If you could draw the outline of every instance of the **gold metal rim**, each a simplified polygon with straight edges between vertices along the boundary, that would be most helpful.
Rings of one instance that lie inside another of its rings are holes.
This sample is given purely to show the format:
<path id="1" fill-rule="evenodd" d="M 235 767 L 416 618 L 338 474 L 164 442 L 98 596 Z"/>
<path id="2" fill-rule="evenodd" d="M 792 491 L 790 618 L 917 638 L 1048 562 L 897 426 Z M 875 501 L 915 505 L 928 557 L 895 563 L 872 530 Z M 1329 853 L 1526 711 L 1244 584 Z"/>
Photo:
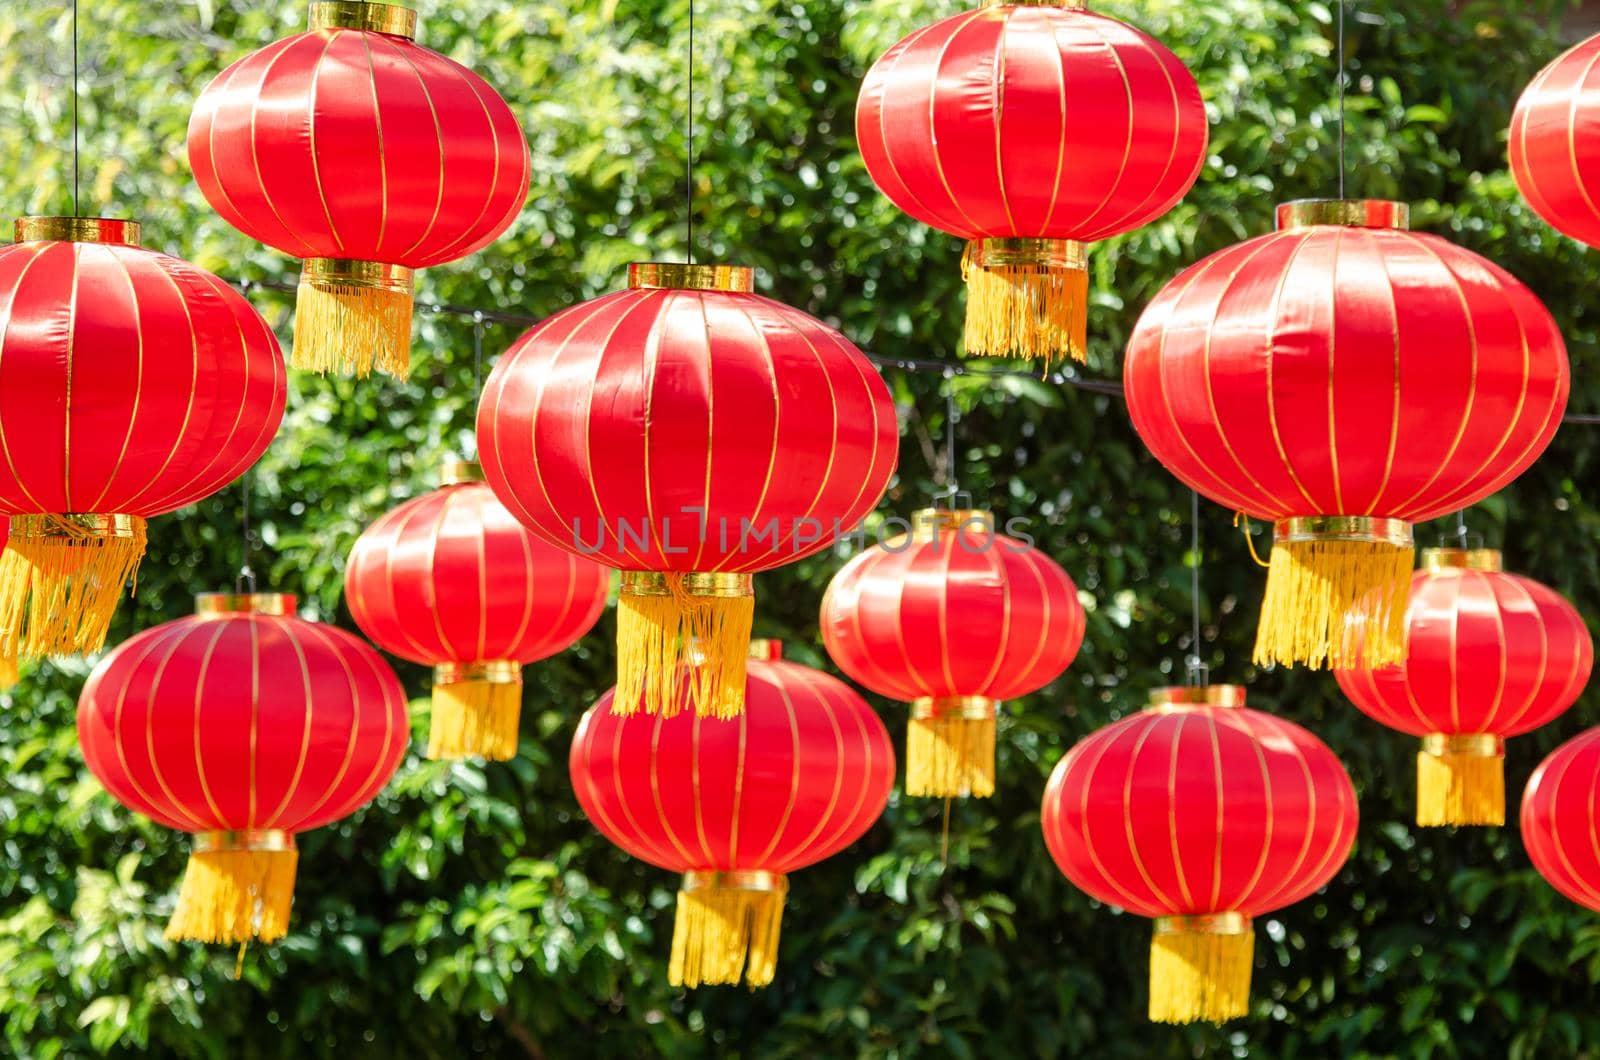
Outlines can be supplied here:
<path id="1" fill-rule="evenodd" d="M 348 259 L 308 258 L 303 261 L 301 284 L 381 289 L 406 294 L 411 294 L 413 283 L 413 269 L 395 264 Z"/>
<path id="2" fill-rule="evenodd" d="M 1492 572 L 1502 571 L 1502 554 L 1498 549 L 1428 548 L 1421 551 L 1420 567 L 1430 572 L 1436 572 L 1452 569 L 1465 569 Z"/>
<path id="3" fill-rule="evenodd" d="M 983 0 L 981 7 L 1009 6 L 1024 7 L 1030 6 L 1045 7 L 1054 7 L 1066 10 L 1085 10 L 1087 6 L 1087 0 Z"/>
<path id="4" fill-rule="evenodd" d="M 215 617 L 240 614 L 257 614 L 271 616 L 288 616 L 294 614 L 297 601 L 295 594 L 266 592 L 262 593 L 244 593 L 210 592 L 196 595 L 195 615 L 205 617 Z"/>
<path id="5" fill-rule="evenodd" d="M 225 851 L 291 851 L 296 849 L 292 833 L 285 830 L 262 830 L 212 831 L 193 834 L 192 852 L 196 854 Z"/>
<path id="6" fill-rule="evenodd" d="M 1158 935 L 1187 934 L 1239 935 L 1249 933 L 1252 928 L 1252 920 L 1241 913 L 1231 911 L 1201 915 L 1159 917 L 1154 920 L 1154 932 Z"/>
<path id="7" fill-rule="evenodd" d="M 511 660 L 483 660 L 485 661 L 444 663 L 434 667 L 433 683 L 436 687 L 471 682 L 500 685 L 521 684 L 521 664 Z"/>
<path id="8" fill-rule="evenodd" d="M 1246 688 L 1240 685 L 1219 684 L 1203 686 L 1175 686 L 1153 689 L 1149 695 L 1148 708 L 1163 711 L 1175 711 L 1200 707 L 1239 708 L 1246 705 Z"/>
<path id="9" fill-rule="evenodd" d="M 1274 543 L 1285 543 L 1338 540 L 1384 544 L 1407 548 L 1413 547 L 1412 525 L 1402 520 L 1367 516 L 1314 516 L 1287 519 L 1275 523 Z"/>
<path id="10" fill-rule="evenodd" d="M 977 696 L 953 696 L 949 697 L 923 697 L 911 702 L 911 721 L 930 721 L 944 718 L 974 720 L 995 719 L 999 701 L 993 698 Z"/>
<path id="11" fill-rule="evenodd" d="M 975 267 L 993 267 L 1027 265 L 1085 271 L 1087 267 L 1087 246 L 1083 243 L 1071 240 L 1030 238 L 990 238 L 970 241 L 970 264 Z"/>
<path id="12" fill-rule="evenodd" d="M 1451 756 L 1456 757 L 1503 758 L 1505 747 L 1503 738 L 1489 733 L 1433 733 L 1421 737 L 1421 749 L 1424 753 L 1437 757 Z"/>
<path id="13" fill-rule="evenodd" d="M 784 893 L 787 889 L 787 880 L 783 874 L 764 870 L 735 870 L 731 871 L 693 870 L 683 874 L 680 889 L 686 893 L 704 890 L 738 890 L 768 893 Z"/>
<path id="14" fill-rule="evenodd" d="M 754 291 L 754 269 L 748 266 L 719 264 L 649 263 L 631 263 L 628 268 L 629 289 L 662 289 L 695 290 L 747 293 Z"/>
<path id="15" fill-rule="evenodd" d="M 463 459 L 448 459 L 441 465 L 440 480 L 441 485 L 446 486 L 485 481 L 480 463 Z"/>
<path id="16" fill-rule="evenodd" d="M 959 529 L 990 534 L 996 531 L 996 519 L 993 512 L 980 509 L 947 509 L 929 508 L 916 511 L 911 516 L 912 540 L 923 541 L 931 540 L 943 533 L 954 533 Z"/>
<path id="17" fill-rule="evenodd" d="M 309 30 L 349 29 L 374 32 L 415 40 L 418 19 L 416 11 L 399 5 L 361 0 L 321 0 L 311 4 L 308 21 Z"/>
<path id="18" fill-rule="evenodd" d="M 140 246 L 141 226 L 139 222 L 125 219 L 57 216 L 17 217 L 14 223 L 14 237 L 17 242 L 56 241 L 93 243 L 111 245 Z"/>
<path id="19" fill-rule="evenodd" d="M 753 574 L 713 572 L 687 572 L 680 575 L 681 590 L 691 596 L 724 597 L 732 598 L 753 596 Z M 654 571 L 623 571 L 621 578 L 621 594 L 636 596 L 664 596 L 675 595 L 669 583 L 669 573 Z"/>
<path id="20" fill-rule="evenodd" d="M 12 537 L 21 540 L 77 539 L 86 537 L 105 538 L 135 538 L 143 532 L 145 521 L 142 517 L 115 513 L 53 513 L 17 515 L 10 517 L 10 532 Z"/>
<path id="21" fill-rule="evenodd" d="M 748 653 L 748 658 L 766 661 L 781 661 L 783 657 L 782 651 L 783 641 L 779 639 L 767 638 L 753 638 L 750 642 Z"/>
<path id="22" fill-rule="evenodd" d="M 1409 205 L 1405 202 L 1382 200 L 1308 199 L 1282 203 L 1276 209 L 1277 227 L 1280 231 L 1322 225 L 1405 230 L 1409 228 Z"/>

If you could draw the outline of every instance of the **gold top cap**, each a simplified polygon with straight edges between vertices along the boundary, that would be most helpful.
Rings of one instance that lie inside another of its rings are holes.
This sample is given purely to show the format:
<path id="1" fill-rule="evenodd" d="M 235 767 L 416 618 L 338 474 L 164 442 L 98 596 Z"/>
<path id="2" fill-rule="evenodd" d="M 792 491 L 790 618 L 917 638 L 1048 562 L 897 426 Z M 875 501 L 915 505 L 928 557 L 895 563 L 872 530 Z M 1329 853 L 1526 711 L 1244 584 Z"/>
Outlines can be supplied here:
<path id="1" fill-rule="evenodd" d="M 915 540 L 930 540 L 941 533 L 965 530 L 974 532 L 993 533 L 997 530 L 994 512 L 980 509 L 950 509 L 928 508 L 915 511 L 911 516 L 912 533 Z"/>
<path id="2" fill-rule="evenodd" d="M 1422 569 L 1433 572 L 1451 569 L 1465 569 L 1497 572 L 1502 570 L 1502 553 L 1494 549 L 1428 548 L 1421 551 L 1420 564 Z"/>
<path id="3" fill-rule="evenodd" d="M 1155 709 L 1166 709 L 1205 706 L 1225 708 L 1235 708 L 1245 706 L 1246 692 L 1244 686 L 1221 684 L 1204 686 L 1176 686 L 1153 689 L 1149 696 L 1149 707 Z"/>
<path id="4" fill-rule="evenodd" d="M 394 4 L 356 0 L 320 0 L 311 4 L 308 21 L 308 30 L 348 29 L 374 32 L 411 39 L 416 38 L 417 14 L 415 10 Z"/>
<path id="5" fill-rule="evenodd" d="M 445 460 L 441 466 L 440 482 L 442 486 L 446 486 L 484 481 L 484 476 L 480 463 L 458 458 Z"/>
<path id="6" fill-rule="evenodd" d="M 748 293 L 754 290 L 754 269 L 747 266 L 719 264 L 650 263 L 631 263 L 628 268 L 629 289 L 676 289 Z"/>
<path id="7" fill-rule="evenodd" d="M 15 218 L 14 237 L 17 242 L 48 241 L 80 242 L 140 247 L 141 226 L 139 222 L 124 219 L 56 216 L 29 216 Z"/>
<path id="8" fill-rule="evenodd" d="M 1087 0 L 982 0 L 981 6 L 985 7 L 1004 6 L 1044 6 L 1055 7 L 1067 10 L 1085 10 L 1087 5 Z"/>
<path id="9" fill-rule="evenodd" d="M 1403 202 L 1383 200 L 1306 199 L 1279 204 L 1276 211 L 1277 227 L 1280 231 L 1321 225 L 1370 228 L 1409 229 L 1409 205 Z"/>
<path id="10" fill-rule="evenodd" d="M 215 617 L 237 614 L 257 614 L 275 616 L 286 616 L 294 614 L 297 601 L 295 595 L 283 593 L 242 593 L 213 592 L 197 594 L 195 615 L 206 617 Z"/>
<path id="11" fill-rule="evenodd" d="M 755 638 L 750 641 L 748 652 L 748 658 L 766 661 L 782 661 L 783 657 L 782 647 L 783 643 L 781 639 L 763 638 Z"/>

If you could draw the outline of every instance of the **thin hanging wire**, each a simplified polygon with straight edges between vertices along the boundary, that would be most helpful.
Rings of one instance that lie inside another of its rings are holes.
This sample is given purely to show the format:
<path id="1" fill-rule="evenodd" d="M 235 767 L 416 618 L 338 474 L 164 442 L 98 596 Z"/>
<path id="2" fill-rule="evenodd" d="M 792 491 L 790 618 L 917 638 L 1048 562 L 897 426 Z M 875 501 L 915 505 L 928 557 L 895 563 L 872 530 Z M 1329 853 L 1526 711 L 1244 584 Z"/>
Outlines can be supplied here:
<path id="1" fill-rule="evenodd" d="M 1337 53 L 1338 75 L 1337 87 L 1338 109 L 1338 198 L 1345 199 L 1346 189 L 1346 71 L 1345 16 L 1345 0 L 1339 0 L 1337 14 Z"/>
<path id="2" fill-rule="evenodd" d="M 946 486 L 952 498 L 959 496 L 960 488 L 956 454 L 956 429 L 958 414 L 953 389 L 946 393 L 946 413 L 945 476 Z"/>
<path id="3" fill-rule="evenodd" d="M 80 183 L 79 114 L 78 94 L 79 90 L 79 52 L 78 1 L 73 0 L 71 11 L 72 51 L 71 120 L 72 129 L 73 175 L 73 217 L 81 215 L 79 192 Z"/>
<path id="4" fill-rule="evenodd" d="M 484 316 L 482 312 L 474 312 L 472 317 L 473 333 L 474 380 L 473 393 L 473 405 L 475 409 L 482 392 L 482 381 Z M 471 433 L 470 454 L 474 460 L 478 457 L 475 428 Z"/>
<path id="5" fill-rule="evenodd" d="M 242 512 L 241 523 L 241 562 L 236 579 L 235 586 L 236 592 L 243 593 L 247 591 L 252 594 L 256 592 L 256 576 L 251 563 L 252 548 L 251 527 L 251 496 L 253 480 L 253 470 L 246 470 L 240 479 L 241 503 Z"/>
<path id="6" fill-rule="evenodd" d="M 1201 654 L 1201 636 L 1202 632 L 1200 582 L 1202 556 L 1201 551 L 1199 494 L 1191 488 L 1190 522 L 1191 526 L 1190 559 L 1191 583 L 1191 648 L 1187 662 L 1187 677 L 1189 685 L 1204 686 L 1209 683 L 1209 667 L 1203 662 Z"/>
<path id="7" fill-rule="evenodd" d="M 694 264 L 694 217 L 695 113 L 694 91 L 695 71 L 695 11 L 694 0 L 688 0 L 688 57 L 687 80 L 687 132 L 685 176 L 686 258 L 688 264 Z"/>

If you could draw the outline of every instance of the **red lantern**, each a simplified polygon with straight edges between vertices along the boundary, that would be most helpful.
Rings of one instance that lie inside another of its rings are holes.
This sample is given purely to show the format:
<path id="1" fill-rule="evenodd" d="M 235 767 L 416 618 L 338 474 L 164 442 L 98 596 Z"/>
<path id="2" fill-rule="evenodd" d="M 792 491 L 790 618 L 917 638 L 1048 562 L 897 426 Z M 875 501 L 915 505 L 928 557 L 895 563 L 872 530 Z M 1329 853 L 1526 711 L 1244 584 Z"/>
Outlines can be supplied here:
<path id="1" fill-rule="evenodd" d="M 964 345 L 971 354 L 1085 359 L 1087 295 L 1086 244 L 1130 232 L 1165 214 L 1197 179 L 1206 155 L 1207 120 L 1196 81 L 1178 58 L 1154 39 L 1117 20 L 1085 11 L 1083 0 L 1025 1 L 958 14 L 916 31 L 896 44 L 874 64 L 863 83 L 855 122 L 860 150 L 871 179 L 899 208 L 924 223 L 969 241 L 963 267 L 969 293 Z"/>
<path id="2" fill-rule="evenodd" d="M 1126 396 L 1134 426 L 1155 457 L 1186 485 L 1250 517 L 1275 522 L 1275 538 L 1254 658 L 1259 663 L 1378 667 L 1403 660 L 1404 600 L 1413 560 L 1411 524 L 1465 508 L 1509 483 L 1539 456 L 1558 427 L 1570 387 L 1565 346 L 1551 316 L 1525 286 L 1492 263 L 1433 235 L 1406 232 L 1407 207 L 1389 202 L 1309 201 L 1279 207 L 1279 231 L 1218 252 L 1182 273 L 1145 310 L 1130 341 L 1125 367 Z"/>
<path id="3" fill-rule="evenodd" d="M 753 613 L 752 575 L 824 549 L 875 507 L 897 463 L 896 412 L 888 390 L 864 356 L 840 333 L 799 311 L 752 293 L 753 270 L 731 266 L 633 265 L 628 290 L 583 303 L 547 319 L 516 341 L 490 375 L 479 408 L 478 433 L 486 481 L 511 512 L 546 540 L 623 570 L 618 620 L 618 709 L 673 713 L 680 708 L 680 662 L 696 662 L 686 692 L 699 713 L 728 717 L 740 711 L 744 661 Z"/>
<path id="4" fill-rule="evenodd" d="M 1158 689 L 1148 709 L 1114 723 L 1081 740 L 1056 766 L 1044 795 L 1042 825 L 1047 846 L 1060 869 L 1073 883 L 1100 901 L 1156 920 L 1151 949 L 1149 1017 L 1160 1022 L 1220 1021 L 1247 1014 L 1253 946 L 1252 918 L 1307 898 L 1330 881 L 1349 856 L 1357 826 L 1357 800 L 1348 776 L 1332 752 L 1312 734 L 1293 723 L 1244 707 L 1244 690 L 1237 686 Z"/>
<path id="5" fill-rule="evenodd" d="M 594 826 L 625 851 L 660 868 L 682 873 L 669 972 L 674 987 L 745 982 L 752 987 L 766 986 L 773 978 L 787 874 L 829 858 L 859 838 L 881 815 L 893 785 L 896 764 L 886 729 L 860 696 L 837 679 L 807 667 L 783 661 L 777 641 L 753 641 L 745 712 L 730 722 L 690 714 L 625 717 L 611 708 L 615 689 L 584 715 L 574 740 L 569 763 L 575 793 Z"/>
<path id="6" fill-rule="evenodd" d="M 1422 826 L 1504 824 L 1503 741 L 1549 723 L 1573 704 L 1589 678 L 1593 662 L 1592 640 L 1580 615 L 1560 594 L 1530 579 L 1502 572 L 1498 550 L 1431 549 L 1423 552 L 1422 568 L 1413 575 L 1406 614 L 1407 656 L 1402 665 L 1378 669 L 1356 668 L 1336 672 L 1340 686 L 1358 708 L 1385 725 L 1423 738 L 1417 758 L 1417 823 Z"/>
<path id="7" fill-rule="evenodd" d="M 519 215 L 529 184 L 532 163 L 521 128 L 506 102 L 475 73 L 415 42 L 416 12 L 386 3 L 334 0 L 311 3 L 309 30 L 275 42 L 226 67 L 197 98 L 188 131 L 188 155 L 197 183 L 208 202 L 226 221 L 250 237 L 304 261 L 296 307 L 292 361 L 297 368 L 368 374 L 374 366 L 404 379 L 409 368 L 412 271 L 465 258 L 493 242 Z"/>
<path id="8" fill-rule="evenodd" d="M 906 793 L 913 796 L 990 796 L 994 790 L 997 703 L 1031 693 L 1058 677 L 1076 656 L 1085 633 L 1085 615 L 1072 579 L 1045 554 L 996 530 L 992 512 L 925 510 L 914 514 L 910 532 L 856 555 L 833 579 L 821 604 L 821 638 L 833 660 L 846 675 L 875 692 L 912 703 L 907 742 Z"/>
<path id="9" fill-rule="evenodd" d="M 428 758 L 510 760 L 516 754 L 523 666 L 565 650 L 594 627 L 606 603 L 610 574 L 603 566 L 551 545 L 519 524 L 484 485 L 477 465 L 460 461 L 446 465 L 443 487 L 389 511 L 362 534 L 351 552 L 345 575 L 346 601 L 359 628 L 387 652 L 435 668 Z"/>
<path id="10" fill-rule="evenodd" d="M 1600 912 L 1600 853 L 1595 837 L 1600 834 L 1600 805 L 1600 731 L 1600 727 L 1587 730 L 1557 748 L 1532 772 L 1521 805 L 1521 837 L 1535 869 L 1555 888 L 1571 900 Z"/>
<path id="11" fill-rule="evenodd" d="M 1519 100 L 1513 114 L 1508 139 L 1510 171 L 1524 198 L 1539 216 L 1562 233 L 1591 246 L 1600 246 L 1600 146 L 1591 132 L 1600 111 L 1594 92 L 1600 81 L 1596 68 L 1600 60 L 1600 35 L 1576 45 L 1545 67 L 1530 83 Z"/>
<path id="12" fill-rule="evenodd" d="M 44 217 L 16 221 L 16 242 L 0 250 L 0 508 L 12 517 L 10 546 L 0 560 L 0 655 L 83 654 L 100 649 L 119 598 L 145 551 L 146 519 L 192 504 L 227 485 L 257 461 L 277 431 L 285 407 L 286 375 L 279 347 L 268 326 L 244 298 L 212 274 L 173 257 L 140 248 L 138 223 L 94 218 Z"/>
<path id="13" fill-rule="evenodd" d="M 349 633 L 293 617 L 294 597 L 282 594 L 200 595 L 196 616 L 169 622 L 134 636 L 107 655 L 88 679 L 79 703 L 78 733 L 88 768 L 119 803 L 165 826 L 195 834 L 195 843 L 166 937 L 220 943 L 278 939 L 286 930 L 297 858 L 294 835 L 345 817 L 374 798 L 396 770 L 409 739 L 405 697 L 397 678 L 375 651 Z"/>

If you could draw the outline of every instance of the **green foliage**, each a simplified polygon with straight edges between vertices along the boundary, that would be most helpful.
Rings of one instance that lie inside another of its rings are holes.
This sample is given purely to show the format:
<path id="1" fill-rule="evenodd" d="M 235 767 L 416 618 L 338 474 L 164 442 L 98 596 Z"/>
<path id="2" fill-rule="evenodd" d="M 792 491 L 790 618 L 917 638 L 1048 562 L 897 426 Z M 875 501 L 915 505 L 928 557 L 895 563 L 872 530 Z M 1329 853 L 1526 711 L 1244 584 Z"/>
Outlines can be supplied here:
<path id="1" fill-rule="evenodd" d="M 83 664 L 39 665 L 0 706 L 0 1052 L 43 1058 L 109 1053 L 194 1057 L 751 1055 L 755 1056 L 1579 1056 L 1600 1040 L 1600 923 L 1550 890 L 1530 869 L 1514 830 L 1422 831 L 1411 826 L 1412 743 L 1359 717 L 1324 674 L 1254 672 L 1246 663 L 1261 581 L 1223 510 L 1204 506 L 1203 652 L 1218 678 L 1251 682 L 1253 700 L 1316 729 L 1341 754 L 1358 784 L 1364 821 L 1355 858 L 1325 892 L 1260 923 L 1252 1017 L 1223 1028 L 1155 1028 L 1144 1023 L 1146 923 L 1094 904 L 1057 874 L 1038 838 L 1038 803 L 1049 769 L 1070 744 L 1172 680 L 1188 645 L 1187 494 L 1144 454 L 1116 397 L 1018 379 L 996 384 L 887 373 L 906 419 L 902 469 L 884 508 L 905 514 L 939 486 L 946 393 L 960 405 L 959 482 L 980 501 L 1021 516 L 1094 601 L 1084 653 L 1062 680 L 1005 710 L 997 797 L 952 807 L 948 866 L 940 858 L 941 806 L 895 797 L 882 822 L 851 850 L 793 879 L 777 983 L 768 990 L 673 991 L 664 984 L 675 880 L 612 849 L 579 815 L 563 766 L 575 719 L 609 682 L 611 620 L 576 650 L 530 670 L 521 757 L 506 766 L 438 765 L 411 756 L 387 793 L 349 821 L 304 837 L 292 936 L 242 955 L 162 941 L 186 842 L 112 804 L 83 769 L 72 728 Z M 872 57 L 913 27 L 956 9 L 924 0 L 724 0 L 699 4 L 694 239 L 699 257 L 759 265 L 769 293 L 835 322 L 876 354 L 950 357 L 960 301 L 957 242 L 907 220 L 870 187 L 851 137 L 856 85 Z M 423 4 L 423 40 L 482 71 L 518 108 L 536 166 L 529 207 L 505 239 L 469 261 L 423 274 L 421 299 L 541 315 L 616 286 L 626 261 L 682 254 L 686 0 Z M 1494 257 L 1530 283 L 1558 315 L 1575 357 L 1574 411 L 1596 411 L 1596 260 L 1544 227 L 1518 199 L 1503 166 L 1503 130 L 1519 87 L 1556 51 L 1557 0 L 1511 5 L 1478 0 L 1351 1 L 1350 193 L 1413 200 L 1418 223 Z M 1212 122 L 1211 160 L 1194 192 L 1162 222 L 1094 251 L 1091 377 L 1112 379 L 1136 312 L 1176 270 L 1203 254 L 1269 227 L 1272 203 L 1337 189 L 1331 6 L 1303 0 L 1119 0 L 1106 6 L 1173 45 L 1200 77 Z M 342 560 L 361 528 L 389 506 L 432 486 L 438 460 L 470 443 L 473 330 L 460 318 L 420 314 L 412 382 L 293 380 L 290 416 L 253 482 L 262 579 L 339 622 Z M 97 0 L 83 6 L 83 211 L 139 216 L 152 243 L 234 278 L 286 282 L 293 264 L 233 232 L 205 207 L 189 177 L 182 140 L 193 93 L 227 62 L 302 23 L 303 2 Z M 70 204 L 70 23 L 61 6 L 8 4 L 0 19 L 0 177 L 7 213 L 64 212 Z M 1561 588 L 1592 615 L 1600 604 L 1599 432 L 1569 426 L 1536 468 L 1469 518 L 1515 567 Z M 120 613 L 115 637 L 185 613 L 194 591 L 228 586 L 239 563 L 237 488 L 157 523 L 136 600 Z M 762 578 L 760 633 L 788 637 L 801 661 L 825 665 L 815 638 L 815 604 L 840 558 L 820 556 Z M 1594 694 L 1555 726 L 1512 744 L 1508 787 L 1517 791 L 1541 754 L 1591 721 Z M 286 297 L 257 287 L 250 295 L 284 335 Z M 514 330 L 487 324 L 485 350 L 503 349 Z M 880 703 L 897 732 L 904 708 Z M 401 667 L 419 695 L 427 675 Z"/>

